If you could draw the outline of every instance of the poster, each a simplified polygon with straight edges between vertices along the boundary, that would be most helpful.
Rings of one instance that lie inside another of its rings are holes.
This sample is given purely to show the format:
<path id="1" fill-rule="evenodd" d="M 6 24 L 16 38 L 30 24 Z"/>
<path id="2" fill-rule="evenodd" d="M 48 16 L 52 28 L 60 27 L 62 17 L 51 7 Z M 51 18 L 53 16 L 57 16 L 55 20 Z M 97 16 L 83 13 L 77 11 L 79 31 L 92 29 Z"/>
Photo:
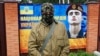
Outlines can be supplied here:
<path id="1" fill-rule="evenodd" d="M 69 37 L 70 35 L 69 40 L 70 49 L 77 49 L 86 48 L 86 39 L 87 25 L 87 5 L 83 4 L 84 5 L 81 5 L 83 9 L 82 11 L 83 15 L 82 13 L 82 19 L 80 23 L 80 27 L 76 27 L 76 30 L 78 30 L 78 28 L 82 30 L 83 31 L 78 31 L 82 34 L 79 34 L 80 36 L 77 35 L 75 38 L 75 35 L 69 33 L 72 32 L 69 30 L 74 30 L 70 28 L 71 26 L 70 22 L 69 24 L 70 19 L 69 18 L 71 17 L 66 14 L 66 11 L 70 5 L 71 4 L 59 4 L 61 5 L 57 4 L 54 4 L 54 16 L 55 20 L 63 22 L 66 27 L 67 30 L 66 30 L 68 34 Z M 20 40 L 20 49 L 21 53 L 27 53 L 28 51 L 28 39 L 30 34 L 31 28 L 35 26 L 41 19 L 41 4 L 20 4 L 19 7 L 19 23 L 20 37 L 19 36 Z M 70 11 L 69 15 L 71 13 Z M 79 20 L 80 22 L 80 19 Z M 71 37 L 72 36 L 74 37 Z"/>

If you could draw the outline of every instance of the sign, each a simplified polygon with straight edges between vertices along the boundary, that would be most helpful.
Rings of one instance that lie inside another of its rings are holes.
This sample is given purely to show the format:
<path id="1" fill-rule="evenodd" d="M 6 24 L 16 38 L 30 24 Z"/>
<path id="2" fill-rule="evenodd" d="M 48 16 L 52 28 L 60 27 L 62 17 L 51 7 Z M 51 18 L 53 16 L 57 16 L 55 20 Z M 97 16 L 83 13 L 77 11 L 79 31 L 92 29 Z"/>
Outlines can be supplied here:
<path id="1" fill-rule="evenodd" d="M 82 29 L 78 32 L 82 33 L 82 35 L 78 33 L 78 35 L 76 36 L 81 35 L 78 37 L 74 37 L 75 35 L 74 35 L 70 32 L 73 30 L 74 31 L 71 26 L 70 21 L 69 23 L 70 19 L 69 21 L 70 15 L 68 15 L 67 16 L 66 11 L 70 5 L 66 4 L 68 5 L 64 4 L 59 4 L 61 5 L 57 4 L 54 4 L 54 16 L 55 20 L 63 22 L 66 27 L 67 30 L 66 30 L 68 34 L 69 38 L 70 49 L 75 49 L 86 48 L 86 39 L 87 25 L 87 14 L 86 16 L 87 12 L 87 5 L 83 4 L 85 5 L 81 5 L 83 9 L 82 13 L 84 12 L 86 14 L 82 14 L 82 16 L 81 15 L 79 16 L 83 19 L 82 20 L 80 23 L 80 27 L 77 27 L 76 25 L 76 31 L 77 33 L 79 29 Z M 20 11 L 19 16 L 19 22 L 20 36 L 20 47 L 21 53 L 27 53 L 28 51 L 28 40 L 32 26 L 34 29 L 34 27 L 41 19 L 41 4 L 20 4 L 19 7 L 19 13 Z M 79 23 L 80 19 L 78 19 L 78 21 Z M 77 19 L 73 19 L 76 20 L 77 20 Z M 73 36 L 72 38 L 71 36 Z M 70 33 L 70 36 L 69 35 Z"/>

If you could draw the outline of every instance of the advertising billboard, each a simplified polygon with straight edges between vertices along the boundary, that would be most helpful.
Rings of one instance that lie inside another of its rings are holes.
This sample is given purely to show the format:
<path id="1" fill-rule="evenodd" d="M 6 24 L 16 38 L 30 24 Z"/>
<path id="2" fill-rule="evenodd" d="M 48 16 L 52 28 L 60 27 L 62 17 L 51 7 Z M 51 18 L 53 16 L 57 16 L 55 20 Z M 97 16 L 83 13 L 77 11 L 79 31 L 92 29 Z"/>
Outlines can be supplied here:
<path id="1" fill-rule="evenodd" d="M 70 11 L 68 10 L 76 8 L 78 6 L 74 6 L 71 8 L 69 8 L 70 4 L 55 4 L 53 5 L 54 7 L 54 19 L 61 22 L 65 25 L 66 29 L 67 34 L 68 32 L 69 41 L 70 49 L 79 49 L 86 48 L 86 40 L 87 24 L 87 5 L 85 4 L 79 5 L 82 6 L 82 9 L 80 8 L 77 9 L 80 10 L 80 14 L 81 13 L 79 17 L 77 11 L 74 10 Z M 21 53 L 28 53 L 28 41 L 31 29 L 32 28 L 34 28 L 39 21 L 40 23 L 41 17 L 41 4 L 20 4 L 19 7 L 19 22 L 20 38 L 20 49 Z M 73 16 L 77 18 L 76 19 L 72 19 L 71 15 L 74 15 L 75 12 L 76 16 Z"/>

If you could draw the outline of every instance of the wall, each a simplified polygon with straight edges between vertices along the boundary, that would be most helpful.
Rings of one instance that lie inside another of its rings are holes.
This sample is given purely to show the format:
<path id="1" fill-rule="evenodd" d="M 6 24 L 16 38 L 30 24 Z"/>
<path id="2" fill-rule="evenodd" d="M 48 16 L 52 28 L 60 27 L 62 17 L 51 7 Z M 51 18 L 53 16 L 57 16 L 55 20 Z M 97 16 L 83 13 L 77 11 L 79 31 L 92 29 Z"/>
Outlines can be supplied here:
<path id="1" fill-rule="evenodd" d="M 19 39 L 18 24 L 18 4 L 16 3 L 5 3 L 4 7 L 5 5 L 5 16 L 6 30 L 6 34 L 7 48 L 7 56 L 19 56 Z M 99 10 L 99 4 L 88 4 L 88 23 L 87 38 L 87 46 L 86 50 L 89 52 L 94 52 L 92 51 L 97 50 L 97 44 L 98 30 L 98 20 L 99 12 L 98 14 Z"/>
<path id="2" fill-rule="evenodd" d="M 18 4 L 16 3 L 5 3 L 4 7 L 5 5 L 5 16 L 6 30 L 6 36 L 7 50 L 7 56 L 19 56 L 19 40 L 18 27 Z"/>
<path id="3" fill-rule="evenodd" d="M 99 12 L 99 4 L 88 4 L 88 23 L 87 36 L 87 50 L 88 52 L 92 52 L 96 50 L 97 50 L 97 46 L 98 32 L 98 26 Z"/>

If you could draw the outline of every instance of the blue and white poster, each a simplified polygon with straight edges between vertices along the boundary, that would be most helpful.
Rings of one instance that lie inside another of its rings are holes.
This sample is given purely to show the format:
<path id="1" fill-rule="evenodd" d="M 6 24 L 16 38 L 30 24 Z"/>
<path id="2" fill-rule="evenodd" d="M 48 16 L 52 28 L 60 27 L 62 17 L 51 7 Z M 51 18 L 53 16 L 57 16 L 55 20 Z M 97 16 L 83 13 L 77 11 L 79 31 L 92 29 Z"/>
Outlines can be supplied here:
<path id="1" fill-rule="evenodd" d="M 69 38 L 70 49 L 75 49 L 86 48 L 86 40 L 87 24 L 87 5 L 83 4 L 85 5 L 79 5 L 83 7 L 81 9 L 80 7 L 77 9 L 81 11 L 79 12 L 80 11 L 70 10 L 69 12 L 69 6 L 71 5 L 65 4 L 54 4 L 54 16 L 55 20 L 63 22 L 66 27 L 67 30 L 66 30 L 68 34 Z M 27 53 L 28 51 L 28 40 L 31 28 L 33 27 L 34 29 L 34 27 L 41 19 L 41 4 L 20 4 L 19 7 L 19 22 L 20 38 L 20 47 L 21 53 Z M 73 9 L 77 7 L 78 6 L 73 6 Z"/>

